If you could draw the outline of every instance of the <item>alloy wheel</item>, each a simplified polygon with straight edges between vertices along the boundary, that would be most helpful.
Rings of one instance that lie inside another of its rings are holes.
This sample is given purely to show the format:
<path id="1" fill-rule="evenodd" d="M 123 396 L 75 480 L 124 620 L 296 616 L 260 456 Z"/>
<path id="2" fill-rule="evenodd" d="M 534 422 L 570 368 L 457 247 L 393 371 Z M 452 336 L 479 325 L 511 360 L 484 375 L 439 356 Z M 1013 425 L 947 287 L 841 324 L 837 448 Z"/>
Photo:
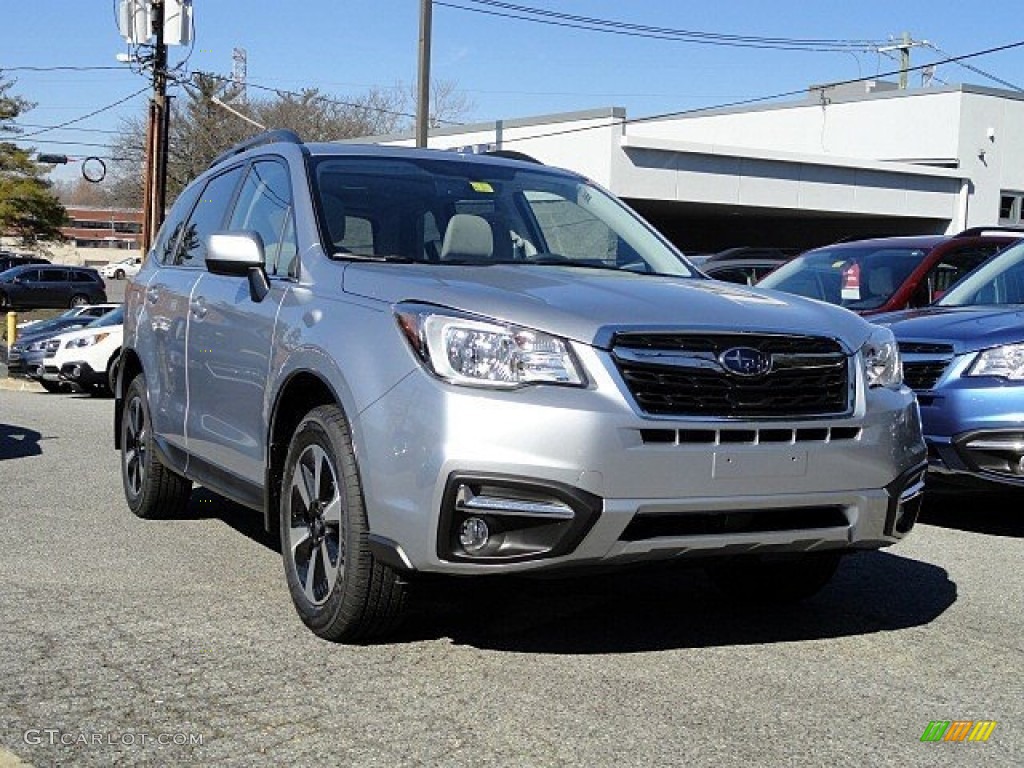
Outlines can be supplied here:
<path id="1" fill-rule="evenodd" d="M 304 449 L 296 462 L 289 489 L 288 513 L 289 521 L 287 543 L 298 580 L 306 599 L 314 606 L 321 606 L 327 601 L 344 569 L 344 555 L 343 505 L 336 471 L 331 458 L 320 445 L 312 444 Z"/>
<path id="2" fill-rule="evenodd" d="M 145 479 L 145 469 L 147 430 L 145 414 L 141 398 L 137 396 L 130 400 L 125 415 L 124 450 L 124 467 L 126 484 L 131 494 L 135 497 L 141 493 Z"/>

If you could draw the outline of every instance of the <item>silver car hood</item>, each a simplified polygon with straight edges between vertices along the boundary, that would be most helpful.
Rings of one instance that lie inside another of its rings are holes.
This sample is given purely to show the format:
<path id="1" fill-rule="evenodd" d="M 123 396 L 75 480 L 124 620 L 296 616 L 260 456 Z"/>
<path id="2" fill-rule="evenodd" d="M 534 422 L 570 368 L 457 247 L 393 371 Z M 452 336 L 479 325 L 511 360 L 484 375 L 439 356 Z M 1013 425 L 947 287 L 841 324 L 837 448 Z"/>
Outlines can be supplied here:
<path id="1" fill-rule="evenodd" d="M 843 341 L 850 352 L 857 350 L 872 330 L 872 326 L 855 314 L 835 306 L 797 296 L 706 279 L 651 276 L 618 271 L 552 266 L 504 265 L 476 266 L 348 263 L 344 272 L 343 289 L 349 293 L 390 303 L 412 301 L 435 305 L 520 325 L 596 346 L 606 346 L 614 329 L 699 329 L 825 335 Z"/>

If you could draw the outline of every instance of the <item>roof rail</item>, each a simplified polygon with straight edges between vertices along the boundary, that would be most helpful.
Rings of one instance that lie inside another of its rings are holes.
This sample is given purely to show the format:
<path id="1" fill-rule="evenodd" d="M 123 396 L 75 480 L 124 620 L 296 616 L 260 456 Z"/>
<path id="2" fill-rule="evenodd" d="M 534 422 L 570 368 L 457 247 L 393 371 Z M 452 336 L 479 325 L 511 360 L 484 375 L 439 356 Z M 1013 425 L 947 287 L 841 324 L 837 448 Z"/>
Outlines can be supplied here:
<path id="1" fill-rule="evenodd" d="M 543 165 L 541 161 L 525 153 L 515 150 L 496 149 L 483 152 L 482 154 L 489 156 L 523 161 Z"/>
<path id="2" fill-rule="evenodd" d="M 254 148 L 268 144 L 281 142 L 293 144 L 303 144 L 302 139 L 293 131 L 286 129 L 277 129 L 263 132 L 239 143 L 218 155 L 210 164 L 209 168 L 216 166 L 233 156 Z"/>
<path id="3" fill-rule="evenodd" d="M 968 228 L 958 233 L 953 237 L 960 238 L 975 237 L 983 235 L 987 233 L 1004 233 L 1013 234 L 1024 237 L 1024 228 L 1003 226 L 980 226 Z"/>

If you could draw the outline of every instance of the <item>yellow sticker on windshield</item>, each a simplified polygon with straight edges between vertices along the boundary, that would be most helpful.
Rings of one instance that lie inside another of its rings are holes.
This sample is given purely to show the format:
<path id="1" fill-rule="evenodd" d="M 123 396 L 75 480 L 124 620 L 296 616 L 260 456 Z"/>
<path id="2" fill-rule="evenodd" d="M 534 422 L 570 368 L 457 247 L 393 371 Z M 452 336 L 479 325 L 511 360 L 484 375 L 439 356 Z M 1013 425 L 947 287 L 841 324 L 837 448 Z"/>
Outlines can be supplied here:
<path id="1" fill-rule="evenodd" d="M 834 262 L 831 266 L 833 267 L 831 268 L 837 269 L 841 267 L 846 262 L 842 260 Z"/>
<path id="2" fill-rule="evenodd" d="M 488 182 L 478 181 L 471 181 L 470 183 L 473 190 L 477 192 L 484 193 L 493 193 L 494 191 L 492 187 Z"/>

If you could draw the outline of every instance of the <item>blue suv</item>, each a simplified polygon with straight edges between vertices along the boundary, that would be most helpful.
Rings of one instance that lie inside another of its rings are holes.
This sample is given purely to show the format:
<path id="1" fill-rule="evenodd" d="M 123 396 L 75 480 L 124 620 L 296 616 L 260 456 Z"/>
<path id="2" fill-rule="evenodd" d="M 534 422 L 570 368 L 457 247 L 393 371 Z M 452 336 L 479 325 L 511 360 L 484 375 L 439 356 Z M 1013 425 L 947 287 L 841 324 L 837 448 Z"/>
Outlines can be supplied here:
<path id="1" fill-rule="evenodd" d="M 929 452 L 929 464 L 933 476 L 976 484 L 1024 487 L 1024 242 L 1008 248 L 975 270 L 930 307 L 877 316 L 872 321 L 889 327 L 896 336 L 903 361 L 905 382 L 916 391 Z"/>

